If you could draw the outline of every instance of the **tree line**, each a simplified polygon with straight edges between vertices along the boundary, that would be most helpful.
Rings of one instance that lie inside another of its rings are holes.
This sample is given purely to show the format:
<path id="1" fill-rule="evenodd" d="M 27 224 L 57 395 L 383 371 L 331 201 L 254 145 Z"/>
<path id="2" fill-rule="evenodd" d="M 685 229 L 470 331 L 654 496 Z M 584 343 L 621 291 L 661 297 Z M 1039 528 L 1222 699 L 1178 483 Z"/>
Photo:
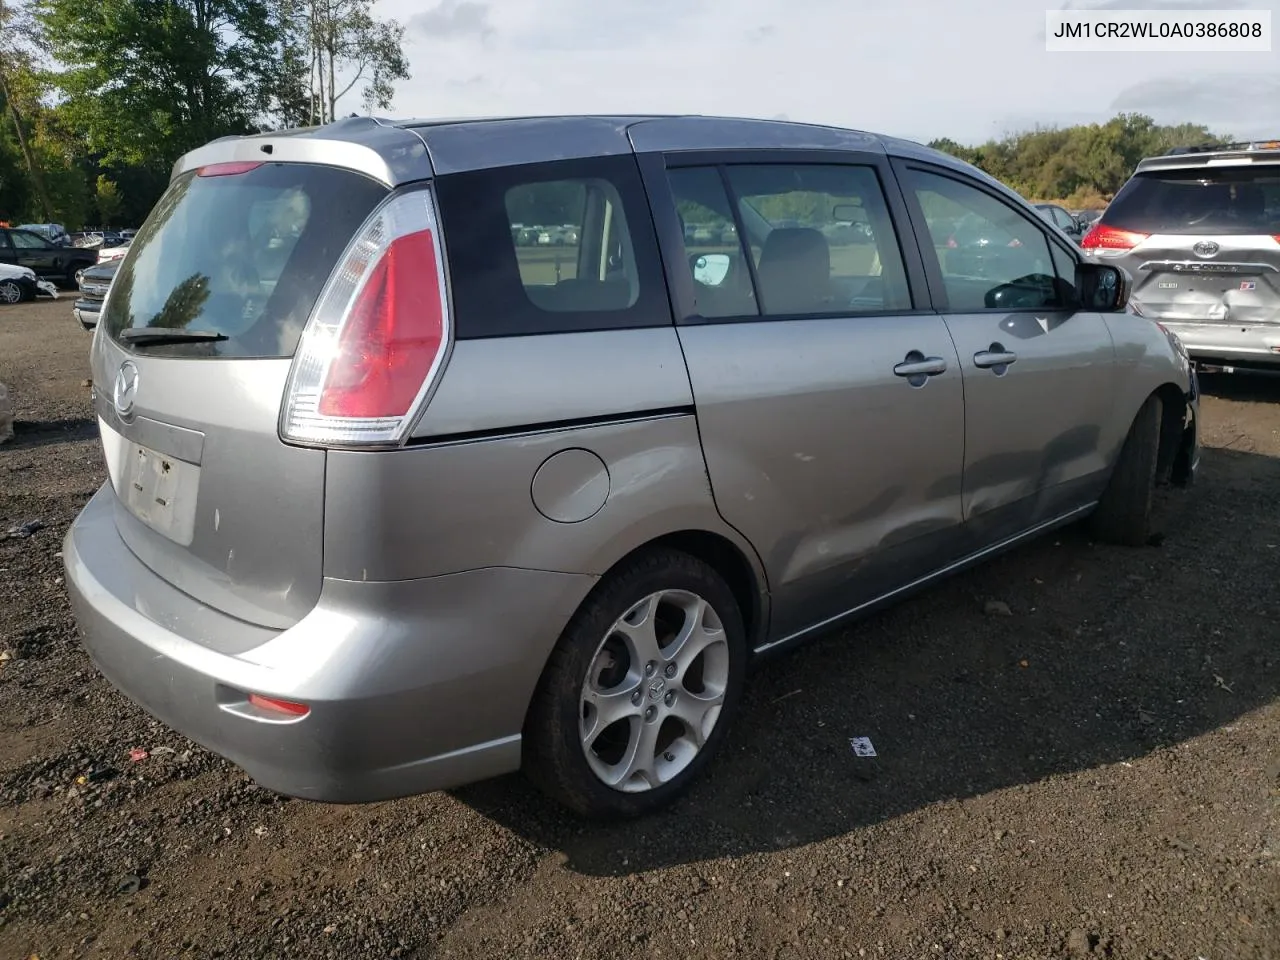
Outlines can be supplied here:
<path id="1" fill-rule="evenodd" d="M 404 28 L 394 21 L 375 17 L 369 0 L 0 0 L 0 219 L 12 222 L 59 222 L 74 230 L 86 226 L 138 226 L 164 190 L 173 162 L 186 151 L 219 137 L 332 122 L 356 95 L 365 111 L 390 108 L 395 83 L 411 77 L 402 48 Z"/>
<path id="2" fill-rule="evenodd" d="M 948 139 L 935 140 L 928 145 L 975 165 L 1034 202 L 1058 202 L 1070 208 L 1103 207 L 1120 188 L 1143 158 L 1162 154 L 1177 146 L 1216 145 L 1229 142 L 1232 138 L 1213 133 L 1207 127 L 1193 124 L 1159 125 L 1151 118 L 1140 114 L 1120 114 L 1105 123 L 1038 129 L 1014 134 L 976 146 L 964 146 Z"/>

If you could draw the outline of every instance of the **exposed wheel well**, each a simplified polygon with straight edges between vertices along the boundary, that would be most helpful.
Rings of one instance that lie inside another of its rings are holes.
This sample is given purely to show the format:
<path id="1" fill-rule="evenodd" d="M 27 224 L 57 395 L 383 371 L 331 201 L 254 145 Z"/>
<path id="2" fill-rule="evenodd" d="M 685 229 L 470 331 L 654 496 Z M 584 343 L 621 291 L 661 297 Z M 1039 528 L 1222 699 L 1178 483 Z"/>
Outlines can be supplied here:
<path id="1" fill-rule="evenodd" d="M 1162 403 L 1162 420 L 1156 472 L 1157 484 L 1182 483 L 1180 456 L 1182 452 L 1186 422 L 1187 401 L 1183 391 L 1173 384 L 1163 384 L 1154 394 Z"/>
<path id="2" fill-rule="evenodd" d="M 736 544 L 721 535 L 701 530 L 686 530 L 665 535 L 642 545 L 619 560 L 615 567 L 625 562 L 637 553 L 657 547 L 666 547 L 684 552 L 708 564 L 724 578 L 737 601 L 743 620 L 750 647 L 755 648 L 763 639 L 757 635 L 764 625 L 763 591 L 751 563 Z"/>

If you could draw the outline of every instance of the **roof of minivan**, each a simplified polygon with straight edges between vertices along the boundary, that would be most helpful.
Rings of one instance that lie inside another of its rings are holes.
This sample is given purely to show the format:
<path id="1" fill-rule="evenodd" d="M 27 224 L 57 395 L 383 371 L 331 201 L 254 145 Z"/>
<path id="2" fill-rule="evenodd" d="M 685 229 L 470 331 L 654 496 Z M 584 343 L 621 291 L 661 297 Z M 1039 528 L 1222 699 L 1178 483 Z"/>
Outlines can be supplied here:
<path id="1" fill-rule="evenodd" d="M 174 166 L 173 175 L 210 163 L 267 159 L 337 163 L 361 171 L 390 184 L 489 167 L 617 154 L 732 149 L 782 149 L 860 151 L 923 159 L 973 173 L 974 168 L 954 158 L 914 142 L 853 129 L 788 121 L 693 115 L 605 114 L 442 118 L 396 120 L 354 116 L 323 126 L 224 138 L 187 153 Z"/>

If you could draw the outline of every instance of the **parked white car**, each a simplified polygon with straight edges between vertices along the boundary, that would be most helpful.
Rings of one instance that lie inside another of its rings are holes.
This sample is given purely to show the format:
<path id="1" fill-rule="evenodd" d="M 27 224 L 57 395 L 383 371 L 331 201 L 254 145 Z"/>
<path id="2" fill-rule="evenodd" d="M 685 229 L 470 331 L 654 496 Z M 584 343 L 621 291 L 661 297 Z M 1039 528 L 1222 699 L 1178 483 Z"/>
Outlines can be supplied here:
<path id="1" fill-rule="evenodd" d="M 39 279 L 36 273 L 29 268 L 0 262 L 0 303 L 13 304 L 34 299 L 42 293 L 55 299 L 59 296 L 57 289 L 52 283 Z"/>
<path id="2" fill-rule="evenodd" d="M 98 263 L 100 264 L 121 259 L 128 253 L 130 242 L 126 241 L 120 245 L 106 248 L 100 248 L 98 254 Z"/>

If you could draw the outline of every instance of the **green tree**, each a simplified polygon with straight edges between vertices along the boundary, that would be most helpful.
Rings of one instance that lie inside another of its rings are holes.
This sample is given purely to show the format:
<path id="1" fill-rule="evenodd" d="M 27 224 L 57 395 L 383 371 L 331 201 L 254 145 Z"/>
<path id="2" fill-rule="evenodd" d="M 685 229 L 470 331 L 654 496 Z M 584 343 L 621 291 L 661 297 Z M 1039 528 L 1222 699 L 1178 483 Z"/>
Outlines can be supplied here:
<path id="1" fill-rule="evenodd" d="M 95 201 L 100 225 L 104 226 L 117 224 L 123 209 L 123 201 L 116 183 L 103 174 L 99 174 L 96 181 Z"/>
<path id="2" fill-rule="evenodd" d="M 975 165 L 1020 193 L 1037 200 L 1065 200 L 1071 197 L 1108 199 L 1125 183 L 1140 160 L 1180 145 L 1219 144 L 1227 140 L 1199 125 L 1158 126 L 1150 117 L 1138 114 L 1122 114 L 1100 124 L 1039 128 L 971 147 L 948 140 L 935 140 L 929 145 Z"/>
<path id="3" fill-rule="evenodd" d="M 410 79 L 408 63 L 402 51 L 404 28 L 395 20 L 379 20 L 372 15 L 373 0 L 282 0 L 293 32 L 307 52 L 308 86 L 311 122 L 327 123 L 337 119 L 337 104 L 360 83 L 363 105 L 367 111 L 389 108 L 393 98 L 395 81 Z"/>
<path id="4" fill-rule="evenodd" d="M 63 67 L 53 73 L 64 100 L 60 108 L 68 127 L 79 132 L 83 151 L 105 162 L 167 169 L 183 152 L 221 136 L 246 133 L 273 121 L 268 114 L 289 101 L 279 19 L 265 0 L 72 0 L 34 0 L 51 56 Z"/>
<path id="5" fill-rule="evenodd" d="M 10 0 L 0 0 L 0 97 L 20 153 L 43 220 L 49 221 L 53 209 L 43 170 L 29 134 L 27 113 L 37 105 L 44 91 L 34 67 L 39 50 L 40 30 L 28 8 L 17 6 Z"/>

